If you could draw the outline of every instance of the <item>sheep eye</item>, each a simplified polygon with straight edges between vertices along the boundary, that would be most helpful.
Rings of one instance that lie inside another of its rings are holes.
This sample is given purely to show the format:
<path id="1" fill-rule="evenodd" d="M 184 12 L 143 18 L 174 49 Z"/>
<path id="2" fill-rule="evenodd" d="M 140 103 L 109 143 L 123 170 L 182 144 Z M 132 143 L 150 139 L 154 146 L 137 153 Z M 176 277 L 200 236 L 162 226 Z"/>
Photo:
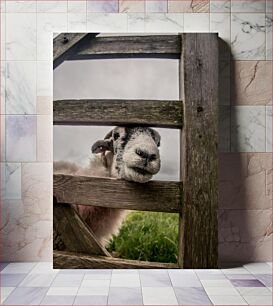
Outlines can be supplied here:
<path id="1" fill-rule="evenodd" d="M 160 147 L 160 142 L 158 142 L 157 145 L 157 147 Z"/>
<path id="2" fill-rule="evenodd" d="M 115 132 L 113 136 L 114 140 L 117 140 L 119 137 L 120 136 L 119 133 Z"/>

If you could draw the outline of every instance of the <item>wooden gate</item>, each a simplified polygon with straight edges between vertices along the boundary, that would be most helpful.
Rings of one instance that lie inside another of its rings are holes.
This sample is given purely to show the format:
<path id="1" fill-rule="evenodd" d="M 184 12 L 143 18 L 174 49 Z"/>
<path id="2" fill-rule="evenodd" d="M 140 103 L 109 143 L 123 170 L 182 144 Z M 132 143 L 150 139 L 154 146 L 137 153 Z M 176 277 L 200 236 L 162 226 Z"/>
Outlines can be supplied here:
<path id="1" fill-rule="evenodd" d="M 175 35 L 120 36 L 103 37 L 93 33 L 85 34 L 64 33 L 54 38 L 54 69 L 65 60 L 93 58 L 140 57 L 159 57 L 179 59 L 179 69 L 180 97 L 179 101 L 127 100 L 70 100 L 54 101 L 54 125 L 61 125 L 143 125 L 156 127 L 181 129 L 180 182 L 151 181 L 144 185 L 117 179 L 64 175 L 54 175 L 54 225 L 58 227 L 58 232 L 63 233 L 63 239 L 69 247 L 68 252 L 54 251 L 53 268 L 217 268 L 218 249 L 217 212 L 218 200 L 217 153 L 218 131 L 218 35 L 209 33 L 191 33 Z M 89 205 L 134 210 L 179 213 L 179 255 L 177 264 L 154 263 L 113 258 L 99 243 L 94 235 L 70 204 Z"/>

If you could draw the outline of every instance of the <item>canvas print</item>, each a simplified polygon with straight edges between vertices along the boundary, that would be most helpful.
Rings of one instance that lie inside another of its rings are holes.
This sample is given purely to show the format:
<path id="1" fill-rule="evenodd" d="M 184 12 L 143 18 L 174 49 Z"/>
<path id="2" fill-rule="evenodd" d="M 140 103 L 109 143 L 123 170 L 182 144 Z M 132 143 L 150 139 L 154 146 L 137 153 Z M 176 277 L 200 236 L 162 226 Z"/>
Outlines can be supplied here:
<path id="1" fill-rule="evenodd" d="M 54 140 L 53 214 L 53 263 L 55 268 L 204 268 L 217 267 L 217 155 L 218 47 L 216 34 L 173 34 L 167 35 L 87 33 L 63 33 L 55 35 L 53 44 L 54 60 L 54 97 L 53 108 Z"/>

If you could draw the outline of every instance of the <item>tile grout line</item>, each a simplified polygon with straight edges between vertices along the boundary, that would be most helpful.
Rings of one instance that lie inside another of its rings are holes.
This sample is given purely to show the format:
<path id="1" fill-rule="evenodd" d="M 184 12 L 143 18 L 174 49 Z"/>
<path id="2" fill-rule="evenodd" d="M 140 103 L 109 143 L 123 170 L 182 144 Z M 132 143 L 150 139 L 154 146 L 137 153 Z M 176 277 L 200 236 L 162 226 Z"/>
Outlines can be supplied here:
<path id="1" fill-rule="evenodd" d="M 141 297 L 142 303 L 144 306 L 144 301 L 143 288 L 140 275 L 140 269 L 137 269 L 139 277 L 140 287 Z"/>
<path id="2" fill-rule="evenodd" d="M 179 306 L 178 296 L 175 289 L 173 288 L 175 288 L 172 283 L 171 278 L 169 274 L 169 270 L 168 272 L 168 276 L 170 280 L 170 282 L 172 285 L 173 291 L 177 301 L 177 302 Z"/>
<path id="3" fill-rule="evenodd" d="M 85 271 L 84 273 L 82 279 L 79 285 L 76 293 L 73 300 L 72 305 L 75 305 L 75 302 L 78 295 L 78 293 L 83 282 L 85 274 L 87 273 Z"/>
<path id="4" fill-rule="evenodd" d="M 109 288 L 106 303 L 107 301 L 107 305 L 109 305 L 109 299 L 110 291 L 112 280 L 113 269 L 111 269 L 110 277 Z"/>
<path id="5" fill-rule="evenodd" d="M 202 282 L 201 281 L 200 276 L 199 278 L 198 273 L 196 273 L 195 269 L 194 272 L 200 282 L 205 293 L 208 298 L 212 304 L 213 305 L 214 305 L 213 302 L 210 298 L 205 289 L 205 287 L 204 287 Z M 223 272 L 222 274 L 226 277 Z"/>

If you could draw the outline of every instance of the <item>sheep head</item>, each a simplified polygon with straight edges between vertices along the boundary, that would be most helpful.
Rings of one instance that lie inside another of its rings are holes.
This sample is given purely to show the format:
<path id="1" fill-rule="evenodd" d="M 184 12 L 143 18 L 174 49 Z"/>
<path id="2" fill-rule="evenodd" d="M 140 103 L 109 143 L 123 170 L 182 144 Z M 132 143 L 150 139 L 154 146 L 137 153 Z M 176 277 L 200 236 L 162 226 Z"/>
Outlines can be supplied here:
<path id="1" fill-rule="evenodd" d="M 105 166 L 110 168 L 111 176 L 135 182 L 144 183 L 150 180 L 160 169 L 160 154 L 159 156 L 160 137 L 159 133 L 153 129 L 148 127 L 116 127 L 105 136 L 104 140 L 98 140 L 92 147 L 92 153 L 100 153 Z"/>

